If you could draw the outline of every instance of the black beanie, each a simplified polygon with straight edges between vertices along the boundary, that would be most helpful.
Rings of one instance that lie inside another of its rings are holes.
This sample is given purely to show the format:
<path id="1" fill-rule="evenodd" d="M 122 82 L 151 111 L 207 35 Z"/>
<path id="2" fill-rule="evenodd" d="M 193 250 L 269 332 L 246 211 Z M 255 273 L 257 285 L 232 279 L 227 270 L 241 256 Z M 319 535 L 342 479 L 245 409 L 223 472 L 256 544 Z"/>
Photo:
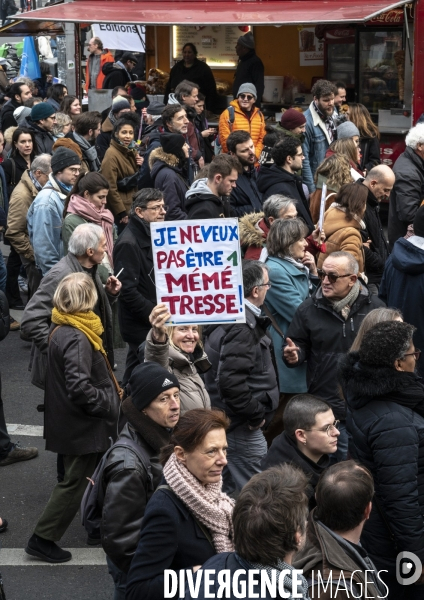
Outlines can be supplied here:
<path id="1" fill-rule="evenodd" d="M 165 153 L 172 154 L 180 158 L 183 154 L 182 149 L 186 141 L 183 135 L 179 134 L 169 133 L 164 133 L 160 135 L 160 143 Z"/>
<path id="2" fill-rule="evenodd" d="M 413 222 L 414 234 L 420 237 L 424 237 L 424 206 L 421 206 L 418 210 L 416 214 Z"/>
<path id="3" fill-rule="evenodd" d="M 69 149 L 61 146 L 54 153 L 52 157 L 51 162 L 52 173 L 54 174 L 64 170 L 64 169 L 73 165 L 81 165 L 81 160 L 76 153 Z"/>
<path id="4" fill-rule="evenodd" d="M 136 408 L 140 411 L 147 406 L 158 397 L 160 393 L 174 387 L 180 389 L 180 385 L 176 376 L 155 362 L 145 362 L 135 367 L 129 379 L 130 390 L 132 402 Z"/>

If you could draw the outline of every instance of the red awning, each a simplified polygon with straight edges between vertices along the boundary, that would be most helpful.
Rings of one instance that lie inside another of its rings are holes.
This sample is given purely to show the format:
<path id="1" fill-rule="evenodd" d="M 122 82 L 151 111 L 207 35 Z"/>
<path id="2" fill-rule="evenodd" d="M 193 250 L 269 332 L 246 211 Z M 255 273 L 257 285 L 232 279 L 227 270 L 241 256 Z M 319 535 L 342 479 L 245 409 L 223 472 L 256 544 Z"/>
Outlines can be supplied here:
<path id="1" fill-rule="evenodd" d="M 402 0 L 391 4 L 386 0 L 280 0 L 259 2 L 243 1 L 213 1 L 209 2 L 195 1 L 158 1 L 142 2 L 138 1 L 79 0 L 28 12 L 19 16 L 20 20 L 35 20 L 90 23 L 108 23 L 112 25 L 138 23 L 146 25 L 182 25 L 241 24 L 258 25 L 335 23 L 346 22 L 364 22 L 381 13 L 404 4 L 409 0 Z"/>

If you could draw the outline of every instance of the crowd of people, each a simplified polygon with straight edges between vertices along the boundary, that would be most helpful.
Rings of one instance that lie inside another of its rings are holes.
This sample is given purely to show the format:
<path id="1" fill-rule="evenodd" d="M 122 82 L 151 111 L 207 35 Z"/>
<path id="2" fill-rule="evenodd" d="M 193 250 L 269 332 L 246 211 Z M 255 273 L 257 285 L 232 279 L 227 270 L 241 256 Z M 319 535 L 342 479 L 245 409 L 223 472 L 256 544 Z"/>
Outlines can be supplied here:
<path id="1" fill-rule="evenodd" d="M 234 100 L 220 113 L 218 133 L 208 123 L 204 108 L 218 105 L 212 82 L 192 43 L 183 47 L 184 60 L 173 69 L 164 104 L 156 101 L 143 106 L 130 82 L 135 59 L 125 54 L 115 63 L 97 37 L 90 40 L 87 79 L 91 86 L 114 87 L 110 110 L 85 112 L 63 84 L 48 85 L 45 101 L 34 101 L 32 81 L 22 78 L 11 85 L 1 115 L 0 217 L 10 251 L 6 264 L 0 253 L 0 305 L 24 311 L 20 323 L 12 319 L 10 327 L 31 343 L 31 382 L 44 390 L 44 433 L 47 450 L 57 454 L 57 484 L 26 545 L 27 554 L 52 564 L 70 561 L 71 553 L 57 545 L 82 504 L 89 545 L 103 545 L 117 600 L 163 599 L 167 570 L 190 573 L 192 585 L 182 590 L 173 585 L 173 597 L 212 598 L 202 585 L 195 595 L 193 581 L 201 581 L 208 568 L 217 574 L 208 580 L 209 590 L 223 591 L 219 571 L 226 569 L 240 586 L 260 585 L 260 572 L 279 579 L 279 597 L 423 599 L 424 593 L 424 420 L 424 388 L 420 376 L 424 322 L 419 309 L 424 299 L 424 125 L 415 125 L 406 136 L 406 148 L 392 169 L 380 162 L 378 130 L 363 104 L 348 104 L 348 120 L 339 113 L 346 93 L 343 83 L 318 80 L 312 88 L 313 100 L 306 113 L 289 107 L 277 123 L 267 123 L 261 110 L 263 65 L 255 53 L 252 32 L 239 38 Z M 163 221 L 236 218 L 239 223 L 246 322 L 171 326 L 169 306 L 157 303 L 150 226 Z M 0 467 L 37 457 L 37 448 L 23 448 L 9 438 L 0 399 Z M 411 551 L 419 558 L 414 585 L 402 585 L 395 571 L 398 554 Z M 114 349 L 128 347 L 123 379 L 117 382 Z M 388 236 L 378 210 L 390 198 Z M 253 597 L 229 584 L 225 598 Z M 87 489 L 88 477 L 99 484 Z M 276 597 L 268 587 L 264 597 Z M 9 526 L 3 518 L 0 533 Z"/>

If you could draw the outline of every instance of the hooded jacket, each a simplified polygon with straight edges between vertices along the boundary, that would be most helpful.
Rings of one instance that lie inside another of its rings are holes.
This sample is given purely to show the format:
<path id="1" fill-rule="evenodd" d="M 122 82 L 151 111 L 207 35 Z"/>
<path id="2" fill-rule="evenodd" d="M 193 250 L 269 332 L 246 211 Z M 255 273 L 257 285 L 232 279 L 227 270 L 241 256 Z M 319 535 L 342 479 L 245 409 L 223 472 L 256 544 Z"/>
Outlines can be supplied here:
<path id="1" fill-rule="evenodd" d="M 365 229 L 365 225 L 363 221 L 355 218 L 347 220 L 345 211 L 337 204 L 333 203 L 325 214 L 324 219 L 324 229 L 326 236 L 326 252 L 321 252 L 319 256 L 317 266 L 321 268 L 326 258 L 334 252 L 343 251 L 348 252 L 353 255 L 359 265 L 359 274 L 364 272 L 365 259 L 362 238 L 360 231 Z"/>
<path id="2" fill-rule="evenodd" d="M 254 49 L 252 49 L 239 59 L 237 66 L 233 84 L 233 97 L 236 98 L 241 85 L 245 83 L 252 83 L 255 85 L 257 92 L 257 100 L 256 105 L 260 106 L 264 90 L 264 66 L 262 60 L 257 55 Z"/>
<path id="3" fill-rule="evenodd" d="M 224 110 L 221 115 L 219 121 L 219 138 L 223 153 L 228 153 L 228 149 L 226 144 L 226 140 L 233 131 L 242 130 L 249 132 L 255 147 L 255 151 L 256 159 L 259 159 L 263 148 L 263 139 L 265 135 L 265 122 L 264 117 L 260 110 L 254 106 L 250 115 L 250 117 L 241 109 L 237 100 L 234 100 L 229 103 L 234 109 L 234 122 L 230 124 L 229 117 L 229 113 L 228 109 Z M 260 99 L 259 94 L 257 99 Z"/>
<path id="4" fill-rule="evenodd" d="M 53 136 L 50 132 L 43 129 L 35 122 L 28 118 L 27 121 L 29 129 L 33 131 L 36 141 L 38 154 L 46 153 L 52 155 L 53 153 L 53 146 L 55 142 Z"/>
<path id="5" fill-rule="evenodd" d="M 349 449 L 352 456 L 371 471 L 374 480 L 376 497 L 369 520 L 365 523 L 361 541 L 378 569 L 388 569 L 394 574 L 397 553 L 404 551 L 413 552 L 424 563 L 424 386 L 414 373 L 396 371 L 394 367 L 372 367 L 359 362 L 359 353 L 353 352 L 341 359 L 339 371 L 341 383 L 348 407 L 347 428 L 350 435 Z M 390 526 L 391 533 L 382 517 L 382 512 Z M 396 544 L 392 541 L 391 534 L 395 537 Z"/>
<path id="6" fill-rule="evenodd" d="M 257 179 L 258 190 L 263 194 L 262 202 L 265 202 L 272 194 L 281 194 L 293 199 L 298 213 L 298 217 L 302 218 L 308 228 L 308 235 L 310 235 L 314 229 L 314 227 L 306 198 L 303 190 L 301 181 L 299 177 L 274 164 L 268 168 L 260 167 Z"/>
<path id="7" fill-rule="evenodd" d="M 180 166 L 181 161 L 177 156 L 165 152 L 162 147 L 158 147 L 151 152 L 149 158 L 150 175 L 153 182 L 153 187 L 162 191 L 164 196 L 165 202 L 168 207 L 165 219 L 167 221 L 182 220 L 186 220 L 185 203 L 185 195 L 189 187 L 186 180 L 183 175 L 183 171 Z"/>
<path id="8" fill-rule="evenodd" d="M 103 160 L 101 172 L 109 182 L 110 186 L 107 199 L 107 206 L 116 218 L 121 218 L 129 213 L 133 199 L 133 195 L 137 188 L 137 183 L 134 188 L 128 191 L 122 191 L 118 190 L 117 182 L 138 172 L 139 168 L 136 161 L 136 150 L 124 146 L 113 138 Z"/>
<path id="9" fill-rule="evenodd" d="M 19 107 L 23 104 L 17 103 L 15 99 L 12 99 L 5 103 L 5 104 L 1 110 L 0 115 L 1 130 L 4 132 L 10 127 L 17 127 L 17 122 L 12 113 Z"/>
<path id="10" fill-rule="evenodd" d="M 413 236 L 407 240 L 402 237 L 395 242 L 391 256 L 387 260 L 379 292 L 379 296 L 388 306 L 398 308 L 402 313 L 405 321 L 417 327 L 414 337 L 414 342 L 418 348 L 424 348 L 424 316 L 421 309 L 424 299 L 424 238 Z M 419 373 L 424 376 L 424 359 L 422 355 L 418 362 Z M 420 248 L 414 242 L 421 244 Z"/>
<path id="11" fill-rule="evenodd" d="M 112 89 L 119 86 L 121 87 L 125 87 L 127 83 L 131 82 L 137 78 L 137 76 L 134 76 L 130 73 L 118 62 L 107 62 L 102 66 L 101 71 L 104 76 L 102 87 L 104 89 Z"/>
<path id="12" fill-rule="evenodd" d="M 244 168 L 238 177 L 236 187 L 232 189 L 230 200 L 231 207 L 233 216 L 241 217 L 249 213 L 262 211 L 262 193 L 258 190 L 257 181 L 257 172 L 253 165 L 246 169 Z"/>
<path id="13" fill-rule="evenodd" d="M 249 213 L 239 219 L 239 227 L 240 243 L 243 254 L 243 258 L 247 260 L 259 260 L 262 251 L 266 244 L 266 239 L 269 232 L 269 228 L 264 221 L 264 213 L 260 212 L 261 213 Z"/>
<path id="14" fill-rule="evenodd" d="M 187 219 L 201 219 L 228 218 L 230 215 L 230 205 L 228 197 L 219 197 L 213 194 L 207 184 L 207 178 L 203 178 L 195 181 L 185 195 L 185 210 L 187 214 Z"/>

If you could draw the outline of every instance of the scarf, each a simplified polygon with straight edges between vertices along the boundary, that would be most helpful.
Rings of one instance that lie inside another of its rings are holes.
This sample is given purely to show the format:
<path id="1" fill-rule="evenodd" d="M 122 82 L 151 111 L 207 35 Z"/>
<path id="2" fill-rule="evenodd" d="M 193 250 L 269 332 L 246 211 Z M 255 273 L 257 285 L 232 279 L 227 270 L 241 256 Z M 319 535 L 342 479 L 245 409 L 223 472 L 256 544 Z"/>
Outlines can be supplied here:
<path id="1" fill-rule="evenodd" d="M 303 272 L 304 272 L 308 279 L 308 283 L 309 295 L 311 295 L 314 286 L 313 285 L 310 279 L 310 272 L 308 267 L 299 261 L 295 260 L 293 257 L 289 256 L 284 256 L 283 259 L 292 264 L 298 269 Z"/>
<path id="2" fill-rule="evenodd" d="M 115 117 L 111 109 L 109 113 L 108 117 L 111 122 L 113 126 L 115 125 L 118 119 L 116 118 Z"/>
<path id="3" fill-rule="evenodd" d="M 97 225 L 101 226 L 105 234 L 107 247 L 107 254 L 109 262 L 113 270 L 113 232 L 114 218 L 112 212 L 103 207 L 100 209 L 95 208 L 91 203 L 84 198 L 78 195 L 72 195 L 67 208 L 67 212 L 70 213 L 75 214 Z"/>
<path id="4" fill-rule="evenodd" d="M 93 311 L 81 312 L 70 314 L 64 313 L 59 311 L 55 308 L 52 309 L 52 322 L 58 325 L 74 327 L 84 333 L 87 337 L 94 349 L 94 350 L 99 351 L 106 356 L 106 354 L 101 336 L 104 330 L 100 319 Z"/>
<path id="5" fill-rule="evenodd" d="M 74 131 L 73 136 L 76 142 L 77 142 L 81 149 L 84 157 L 89 164 L 90 172 L 97 172 L 100 170 L 101 164 L 98 158 L 96 148 L 89 143 L 83 136 L 81 136 Z"/>
<path id="6" fill-rule="evenodd" d="M 346 208 L 335 202 L 334 202 L 329 206 L 329 210 L 331 208 L 335 208 L 345 213 L 346 213 Z M 363 220 L 361 220 L 356 214 L 352 214 L 352 218 L 359 223 L 361 229 L 366 229 L 366 226 Z"/>
<path id="7" fill-rule="evenodd" d="M 180 498 L 197 520 L 208 528 L 211 532 L 215 549 L 217 553 L 234 551 L 232 515 L 234 505 L 234 501 L 221 491 L 222 482 L 208 484 L 204 486 L 184 465 L 177 460 L 174 452 L 164 466 L 163 472 L 167 483 L 174 493 Z"/>
<path id="8" fill-rule="evenodd" d="M 68 193 L 72 190 L 72 186 L 67 186 L 58 181 L 53 175 L 54 174 L 50 173 L 48 182 L 53 189 L 57 192 L 61 200 L 64 202 L 66 198 Z"/>
<path id="9" fill-rule="evenodd" d="M 340 300 L 332 302 L 332 306 L 335 311 L 341 314 L 345 321 L 347 320 L 352 306 L 356 300 L 361 290 L 361 286 L 358 280 L 357 280 L 350 291 L 346 297 Z"/>
<path id="10" fill-rule="evenodd" d="M 318 114 L 321 119 L 324 123 L 331 143 L 336 139 L 337 135 L 336 126 L 332 116 L 325 115 L 319 108 L 317 104 L 313 100 L 312 104 L 315 110 Z"/>
<path id="11" fill-rule="evenodd" d="M 132 77 L 124 65 L 121 61 L 117 61 L 115 64 L 122 68 L 127 74 L 130 82 L 132 81 Z"/>
<path id="12" fill-rule="evenodd" d="M 245 298 L 244 301 L 245 305 L 252 311 L 255 316 L 260 317 L 261 315 L 261 309 L 252 304 L 252 303 Z"/>
<path id="13" fill-rule="evenodd" d="M 293 571 L 294 567 L 286 563 L 279 559 L 276 565 L 264 565 L 260 563 L 249 562 L 241 557 L 235 552 L 235 557 L 240 564 L 247 570 L 256 569 L 266 571 L 271 581 L 272 579 L 272 572 L 277 571 L 277 582 L 280 574 L 283 570 Z M 304 600 L 309 600 L 308 583 L 304 576 L 300 574 L 300 585 L 297 586 L 296 592 L 302 594 L 301 598 Z M 284 591 L 289 593 L 288 599 L 293 599 L 292 592 L 293 587 L 291 575 L 285 575 L 283 583 Z"/>
<path id="14" fill-rule="evenodd" d="M 41 191 L 41 190 L 43 187 L 35 177 L 33 173 L 29 170 L 28 171 L 28 172 L 30 179 L 37 191 Z"/>

